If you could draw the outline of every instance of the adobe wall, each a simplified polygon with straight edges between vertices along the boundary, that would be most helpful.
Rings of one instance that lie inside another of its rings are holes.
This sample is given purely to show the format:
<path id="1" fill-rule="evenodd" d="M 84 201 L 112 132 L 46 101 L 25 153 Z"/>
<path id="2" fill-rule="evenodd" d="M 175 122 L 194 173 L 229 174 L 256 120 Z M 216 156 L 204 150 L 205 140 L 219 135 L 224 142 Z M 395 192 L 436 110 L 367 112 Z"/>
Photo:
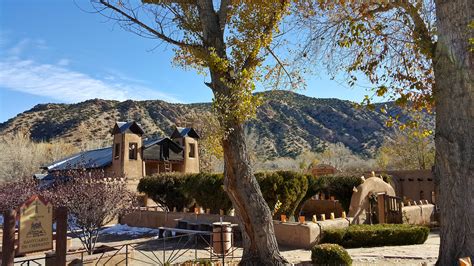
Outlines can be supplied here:
<path id="1" fill-rule="evenodd" d="M 293 222 L 287 222 L 283 223 L 279 221 L 274 221 L 274 228 L 276 237 L 279 244 L 291 247 L 309 249 L 319 242 L 322 230 L 332 228 L 344 228 L 349 226 L 351 220 L 339 218 L 341 219 L 321 221 L 314 223 L 310 221 L 305 224 L 301 224 Z M 182 219 L 190 221 L 198 221 L 202 223 L 207 223 L 218 222 L 221 216 L 214 214 L 200 214 L 177 212 L 147 211 L 149 210 L 138 210 L 125 216 L 120 219 L 121 224 L 126 224 L 130 226 L 155 228 L 163 226 L 173 228 L 177 226 L 177 219 Z M 222 220 L 230 223 L 239 224 L 237 217 L 224 215 Z"/>
<path id="2" fill-rule="evenodd" d="M 320 214 L 325 214 L 326 217 L 330 217 L 330 213 L 333 212 L 336 218 L 337 217 L 341 217 L 343 209 L 339 201 L 337 200 L 322 200 L 308 199 L 304 204 L 302 208 L 302 215 L 309 217 L 316 214 L 319 217 Z"/>
<path id="3" fill-rule="evenodd" d="M 425 225 L 429 226 L 435 223 L 435 205 L 431 204 L 425 204 L 427 205 L 407 206 L 403 207 L 402 210 L 403 223 L 409 224 L 420 225 Z"/>
<path id="4" fill-rule="evenodd" d="M 382 172 L 392 176 L 392 184 L 396 192 L 397 196 L 401 197 L 406 201 L 412 201 L 427 200 L 432 203 L 436 203 L 436 199 L 432 197 L 432 193 L 436 191 L 433 177 L 431 170 L 401 170 L 397 171 L 386 171 Z"/>
<path id="5" fill-rule="evenodd" d="M 200 169 L 199 164 L 199 149 L 197 140 L 193 138 L 188 137 L 184 137 L 184 169 L 183 169 L 185 173 L 199 173 Z M 190 145 L 194 145 L 195 149 L 194 150 L 195 156 L 193 157 L 189 157 L 189 155 Z"/>
<path id="6" fill-rule="evenodd" d="M 357 187 L 357 191 L 352 194 L 351 201 L 349 209 L 349 217 L 353 217 L 353 224 L 362 224 L 366 222 L 370 206 L 369 196 L 373 193 L 384 193 L 390 196 L 395 196 L 395 192 L 393 188 L 388 183 L 384 182 L 381 178 L 377 177 L 370 177 Z"/>
<path id="7" fill-rule="evenodd" d="M 134 178 L 139 179 L 143 177 L 144 173 L 144 166 L 142 158 L 142 143 L 141 136 L 134 134 L 124 134 L 124 144 L 122 145 L 124 149 L 123 156 L 124 173 L 125 177 Z M 137 143 L 138 147 L 137 148 L 137 159 L 129 159 L 129 143 Z"/>
<path id="8" fill-rule="evenodd" d="M 124 133 L 126 134 L 115 134 L 114 137 L 112 150 L 113 154 L 112 163 L 112 172 L 117 176 L 123 176 L 129 178 L 135 179 L 139 179 L 143 177 L 145 173 L 144 164 L 142 158 L 142 141 L 140 135 L 132 134 Z M 137 159 L 129 160 L 129 143 L 137 143 Z M 119 157 L 116 156 L 115 151 L 115 144 L 120 143 L 120 153 Z"/>

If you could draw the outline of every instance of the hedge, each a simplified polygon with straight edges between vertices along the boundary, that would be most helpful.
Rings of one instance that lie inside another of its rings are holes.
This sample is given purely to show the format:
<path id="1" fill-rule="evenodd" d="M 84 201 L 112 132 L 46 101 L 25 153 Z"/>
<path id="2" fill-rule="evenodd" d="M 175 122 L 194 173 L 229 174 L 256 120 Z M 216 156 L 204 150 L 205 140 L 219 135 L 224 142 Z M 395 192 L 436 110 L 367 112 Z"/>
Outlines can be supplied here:
<path id="1" fill-rule="evenodd" d="M 263 196 L 274 215 L 275 218 L 279 218 L 280 214 L 285 214 L 290 217 L 295 215 L 299 215 L 304 202 L 319 192 L 334 196 L 340 201 L 343 208 L 348 212 L 353 187 L 358 186 L 361 182 L 360 177 L 350 176 L 327 176 L 317 177 L 290 171 L 278 171 L 274 172 L 261 172 L 255 174 Z M 138 191 L 144 193 L 149 197 L 159 203 L 171 209 L 176 206 L 180 210 L 184 207 L 190 207 L 194 202 L 204 208 L 208 208 L 215 213 L 220 209 L 226 210 L 230 209 L 232 205 L 223 187 L 223 175 L 203 173 L 197 174 L 167 173 L 141 179 L 138 187 Z M 276 204 L 279 200 L 280 204 L 279 208 L 275 209 Z"/>
<path id="2" fill-rule="evenodd" d="M 231 201 L 224 190 L 222 174 L 211 174 L 205 173 L 195 174 L 167 173 L 141 179 L 138 187 L 138 191 L 144 193 L 149 197 L 159 203 L 166 206 L 170 209 L 174 207 L 181 209 L 184 207 L 190 207 L 194 202 L 204 208 L 209 208 L 212 212 L 217 213 L 219 209 L 227 210 L 232 207 Z M 280 214 L 294 215 L 297 207 L 305 195 L 308 188 L 307 178 L 300 173 L 288 171 L 271 172 L 257 173 L 256 176 L 265 200 L 273 212 L 275 217 L 279 217 Z M 278 209 L 274 210 L 277 200 L 282 203 Z"/>
<path id="3" fill-rule="evenodd" d="M 351 257 L 345 249 L 339 245 L 335 244 L 322 244 L 314 246 L 311 250 L 311 260 L 313 265 L 351 265 L 352 261 Z"/>
<path id="4" fill-rule="evenodd" d="M 219 213 L 219 209 L 228 210 L 232 208 L 232 204 L 224 189 L 223 180 L 224 182 L 223 174 L 203 174 L 191 174 L 187 175 L 186 182 L 184 183 L 182 188 L 185 194 L 190 198 L 194 199 L 197 204 L 205 209 L 209 208 L 213 213 Z"/>
<path id="5" fill-rule="evenodd" d="M 307 192 L 308 186 L 308 181 L 306 177 L 300 173 L 289 171 L 278 171 L 274 172 L 260 172 L 255 174 L 256 178 L 258 182 L 263 196 L 274 216 L 274 218 L 278 218 L 282 213 L 288 215 L 289 217 L 294 216 L 298 206 Z M 275 209 L 276 204 L 278 201 L 282 204 L 279 208 Z"/>
<path id="6" fill-rule="evenodd" d="M 141 178 L 137 188 L 138 192 L 144 193 L 153 200 L 158 203 L 167 207 L 171 210 L 175 206 L 178 210 L 182 210 L 185 207 L 189 207 L 193 204 L 193 199 L 187 196 L 183 190 L 183 185 L 187 182 L 188 175 L 185 175 L 177 173 L 169 173 L 156 176 Z"/>
<path id="7" fill-rule="evenodd" d="M 429 232 L 429 228 L 422 226 L 403 224 L 378 224 L 376 225 L 352 225 L 345 229 L 329 229 L 324 231 L 321 243 L 331 243 L 338 244 L 344 247 L 349 248 L 385 246 L 410 245 L 419 244 L 423 244 L 427 239 Z"/>

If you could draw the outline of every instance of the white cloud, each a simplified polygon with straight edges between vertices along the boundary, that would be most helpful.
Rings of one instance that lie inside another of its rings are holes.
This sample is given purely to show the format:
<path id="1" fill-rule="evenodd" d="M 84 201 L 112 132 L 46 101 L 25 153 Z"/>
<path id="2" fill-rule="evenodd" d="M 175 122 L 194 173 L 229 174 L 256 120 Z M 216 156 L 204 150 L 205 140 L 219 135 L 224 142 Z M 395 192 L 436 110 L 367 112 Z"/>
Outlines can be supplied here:
<path id="1" fill-rule="evenodd" d="M 57 64 L 57 65 L 62 66 L 68 66 L 70 64 L 70 60 L 69 60 L 65 58 L 61 59 L 60 59 Z"/>
<path id="2" fill-rule="evenodd" d="M 128 82 L 118 77 L 114 77 L 106 79 L 99 79 L 83 73 L 72 70 L 66 67 L 69 62 L 60 60 L 56 65 L 38 63 L 32 60 L 23 60 L 11 58 L 0 62 L 0 87 L 31 94 L 49 97 L 66 102 L 77 102 L 95 98 L 117 100 L 121 101 L 129 99 L 138 100 L 155 99 L 159 99 L 171 102 L 181 102 L 172 96 L 162 92 L 157 91 L 145 86 Z M 21 52 L 21 48 L 19 50 L 15 52 Z"/>

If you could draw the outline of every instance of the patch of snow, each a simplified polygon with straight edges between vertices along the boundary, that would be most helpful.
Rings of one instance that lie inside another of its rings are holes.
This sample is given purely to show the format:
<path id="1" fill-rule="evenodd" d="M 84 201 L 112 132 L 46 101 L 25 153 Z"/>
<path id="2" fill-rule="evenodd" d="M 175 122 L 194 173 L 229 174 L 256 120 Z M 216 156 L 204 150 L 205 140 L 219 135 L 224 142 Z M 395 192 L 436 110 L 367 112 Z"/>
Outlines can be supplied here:
<path id="1" fill-rule="evenodd" d="M 121 235 L 125 235 L 136 236 L 147 234 L 158 234 L 159 230 L 158 229 L 139 227 L 131 227 L 127 225 L 124 225 L 118 224 L 101 230 L 99 234 Z"/>

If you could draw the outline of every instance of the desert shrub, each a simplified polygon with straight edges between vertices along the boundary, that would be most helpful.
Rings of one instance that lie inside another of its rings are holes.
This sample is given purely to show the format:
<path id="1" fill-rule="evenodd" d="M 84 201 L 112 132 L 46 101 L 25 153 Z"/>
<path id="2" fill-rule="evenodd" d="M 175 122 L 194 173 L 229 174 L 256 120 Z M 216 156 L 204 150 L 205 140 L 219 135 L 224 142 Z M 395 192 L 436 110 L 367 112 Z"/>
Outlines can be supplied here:
<path id="1" fill-rule="evenodd" d="M 204 208 L 209 208 L 212 212 L 218 213 L 219 209 L 228 210 L 232 207 L 232 204 L 224 189 L 224 183 L 223 185 L 224 178 L 222 174 L 199 173 L 201 174 L 191 174 L 187 176 L 186 180 L 183 185 L 183 192 L 189 197 L 195 200 L 198 205 Z"/>
<path id="2" fill-rule="evenodd" d="M 339 244 L 345 247 L 350 248 L 364 247 L 385 246 L 407 245 L 420 244 L 425 242 L 429 233 L 429 228 L 423 226 L 419 226 L 403 224 L 380 224 L 376 225 L 356 225 L 350 226 L 346 229 L 333 229 L 325 230 L 323 233 L 322 243 L 332 243 Z"/>
<path id="3" fill-rule="evenodd" d="M 256 176 L 258 182 L 263 196 L 276 218 L 281 214 L 285 214 L 289 216 L 294 216 L 298 206 L 306 194 L 308 187 L 308 182 L 306 177 L 299 173 L 291 171 L 278 171 L 274 172 L 265 172 L 257 173 Z M 282 204 L 275 210 L 275 205 L 278 201 Z"/>
<path id="4" fill-rule="evenodd" d="M 164 174 L 160 174 L 155 176 L 141 178 L 137 188 L 139 192 L 144 193 L 150 198 L 156 202 L 171 209 L 175 206 L 179 211 L 184 207 L 188 207 L 192 205 L 193 199 L 186 195 L 183 188 L 186 181 L 187 181 L 188 175 L 185 175 L 177 173 L 168 173 Z"/>
<path id="5" fill-rule="evenodd" d="M 314 246 L 311 250 L 311 258 L 313 265 L 351 265 L 352 261 L 351 257 L 345 249 L 339 245 L 335 244 L 323 244 Z"/>

